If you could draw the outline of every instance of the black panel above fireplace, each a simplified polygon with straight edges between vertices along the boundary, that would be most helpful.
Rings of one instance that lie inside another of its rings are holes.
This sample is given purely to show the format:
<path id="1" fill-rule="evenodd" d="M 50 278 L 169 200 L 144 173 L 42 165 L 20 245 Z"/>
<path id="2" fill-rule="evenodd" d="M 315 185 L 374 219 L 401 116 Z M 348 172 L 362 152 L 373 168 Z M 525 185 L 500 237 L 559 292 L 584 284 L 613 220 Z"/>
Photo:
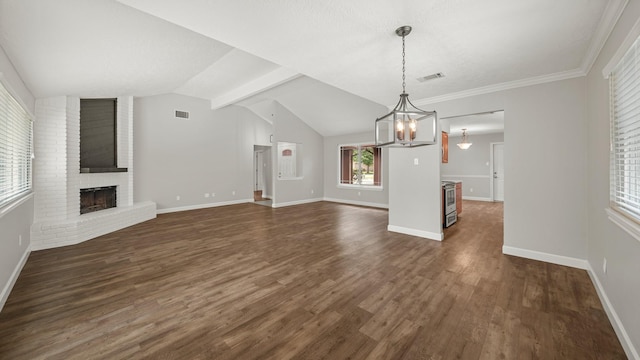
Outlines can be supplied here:
<path id="1" fill-rule="evenodd" d="M 117 168 L 117 99 L 80 99 L 80 163 L 81 173 L 125 172 L 128 168 Z"/>
<path id="2" fill-rule="evenodd" d="M 80 189 L 80 214 L 84 214 L 115 207 L 117 206 L 116 192 L 117 186 L 109 186 L 107 187 L 101 187 Z"/>

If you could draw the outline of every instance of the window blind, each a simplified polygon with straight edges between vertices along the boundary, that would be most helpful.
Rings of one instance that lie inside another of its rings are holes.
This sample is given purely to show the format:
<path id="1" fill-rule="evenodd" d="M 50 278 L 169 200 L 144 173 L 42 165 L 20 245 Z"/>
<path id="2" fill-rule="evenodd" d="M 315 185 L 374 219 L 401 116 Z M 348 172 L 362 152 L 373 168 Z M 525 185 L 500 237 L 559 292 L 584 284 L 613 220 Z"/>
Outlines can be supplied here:
<path id="1" fill-rule="evenodd" d="M 620 211 L 640 222 L 640 43 L 638 38 L 625 55 L 614 68 L 610 76 L 611 116 L 611 169 L 610 173 L 611 207 Z"/>
<path id="2" fill-rule="evenodd" d="M 32 123 L 29 115 L 0 82 L 0 206 L 4 205 L 22 194 L 31 190 Z"/>

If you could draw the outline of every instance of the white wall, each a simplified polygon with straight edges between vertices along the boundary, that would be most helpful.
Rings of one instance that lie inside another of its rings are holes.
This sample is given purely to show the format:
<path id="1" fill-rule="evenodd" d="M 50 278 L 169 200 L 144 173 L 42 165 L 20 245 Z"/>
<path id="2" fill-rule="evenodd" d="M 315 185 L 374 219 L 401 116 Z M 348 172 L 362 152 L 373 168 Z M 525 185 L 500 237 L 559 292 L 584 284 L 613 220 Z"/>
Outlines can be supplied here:
<path id="1" fill-rule="evenodd" d="M 134 99 L 134 164 L 136 171 L 134 175 L 135 201 L 151 200 L 156 202 L 160 212 L 241 202 L 253 201 L 253 146 L 268 144 L 272 126 L 247 109 L 231 106 L 218 110 L 211 110 L 209 101 L 181 95 L 168 94 Z M 174 110 L 190 111 L 190 119 L 174 118 Z M 205 197 L 206 192 L 211 196 Z"/>
<path id="2" fill-rule="evenodd" d="M 272 106 L 273 112 L 274 142 L 290 142 L 302 144 L 301 156 L 303 157 L 303 174 L 302 179 L 292 180 L 283 180 L 275 178 L 274 183 L 273 206 L 277 207 L 319 200 L 323 198 L 324 186 L 323 172 L 324 168 L 323 137 L 319 134 L 281 104 L 274 102 Z M 272 157 L 274 166 L 277 170 L 277 152 L 275 148 Z"/>
<path id="3" fill-rule="evenodd" d="M 462 137 L 449 137 L 448 163 L 441 164 L 441 176 L 443 180 L 458 180 L 462 181 L 462 193 L 464 198 L 469 198 L 481 200 L 491 200 L 491 178 L 490 163 L 491 143 L 504 142 L 504 133 L 498 133 L 494 134 L 486 134 L 474 135 L 470 134 L 469 139 L 473 144 L 468 150 L 461 150 L 456 144 L 462 141 Z"/>
<path id="4" fill-rule="evenodd" d="M 4 207 L 0 208 L 0 308 L 1 310 L 18 275 L 28 256 L 30 249 L 30 227 L 33 221 L 33 213 L 34 201 L 31 195 L 17 202 Z M 0 48 L 0 81 L 19 102 L 33 115 L 35 111 L 35 101 L 33 96 L 24 84 L 2 48 Z M 22 243 L 18 240 L 22 236 Z"/>
<path id="5" fill-rule="evenodd" d="M 640 272 L 640 242 L 626 233 L 609 220 L 604 210 L 609 204 L 609 96 L 608 81 L 602 76 L 602 70 L 621 44 L 634 24 L 640 17 L 640 1 L 630 1 L 587 78 L 588 150 L 589 163 L 587 176 L 588 184 L 588 259 L 591 270 L 601 291 L 606 295 L 619 321 L 612 321 L 620 337 L 628 340 L 623 342 L 629 358 L 637 357 L 640 350 Z M 603 270 L 603 261 L 607 259 L 607 274 Z"/>
<path id="6" fill-rule="evenodd" d="M 372 131 L 364 133 L 346 135 L 329 137 L 324 137 L 324 194 L 325 200 L 361 205 L 388 208 L 388 202 L 389 177 L 388 164 L 388 149 L 383 149 L 382 154 L 382 169 L 375 169 L 382 171 L 382 189 L 350 188 L 338 187 L 339 179 L 339 146 L 347 144 L 373 144 L 375 141 L 373 129 Z"/>
<path id="7" fill-rule="evenodd" d="M 441 118 L 488 111 L 505 110 L 505 168 L 504 241 L 505 251 L 533 258 L 580 267 L 586 267 L 586 211 L 587 135 L 585 78 L 571 79 L 444 102 L 433 105 Z"/>
<path id="8" fill-rule="evenodd" d="M 443 240 L 441 216 L 442 212 L 442 190 L 440 176 L 441 148 L 439 139 L 438 144 L 413 148 L 389 148 L 389 215 L 388 230 L 436 240 Z"/>

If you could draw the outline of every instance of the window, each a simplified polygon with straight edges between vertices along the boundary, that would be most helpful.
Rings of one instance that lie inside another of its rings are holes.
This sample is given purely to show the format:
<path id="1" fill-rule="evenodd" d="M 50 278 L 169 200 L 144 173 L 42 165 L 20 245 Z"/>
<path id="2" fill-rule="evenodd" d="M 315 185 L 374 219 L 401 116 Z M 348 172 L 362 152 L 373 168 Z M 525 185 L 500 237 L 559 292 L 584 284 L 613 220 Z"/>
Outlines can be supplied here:
<path id="1" fill-rule="evenodd" d="M 378 187 L 382 186 L 381 179 L 381 170 L 382 154 L 381 149 L 369 144 L 364 145 L 343 145 L 339 147 L 340 159 L 340 174 L 339 183 L 342 185 L 352 185 Z"/>
<path id="2" fill-rule="evenodd" d="M 32 129 L 32 123 L 29 115 L 8 91 L 0 83 L 0 207 L 21 195 L 30 191 L 32 186 L 31 181 Z"/>
<path id="3" fill-rule="evenodd" d="M 636 39 L 631 47 L 613 69 L 610 75 L 611 117 L 611 148 L 610 193 L 611 207 L 640 223 L 640 44 Z"/>

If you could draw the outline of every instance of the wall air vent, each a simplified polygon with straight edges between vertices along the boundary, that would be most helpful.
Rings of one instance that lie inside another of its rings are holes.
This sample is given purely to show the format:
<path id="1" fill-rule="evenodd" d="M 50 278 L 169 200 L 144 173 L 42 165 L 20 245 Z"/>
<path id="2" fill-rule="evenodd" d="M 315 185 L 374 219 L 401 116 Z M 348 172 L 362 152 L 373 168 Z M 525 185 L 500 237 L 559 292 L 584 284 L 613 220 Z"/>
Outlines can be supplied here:
<path id="1" fill-rule="evenodd" d="M 190 112 L 186 111 L 175 110 L 175 118 L 189 119 L 189 113 Z"/>
<path id="2" fill-rule="evenodd" d="M 420 82 L 423 82 L 435 79 L 444 77 L 445 75 L 441 72 L 439 72 L 437 73 L 425 76 L 416 79 Z"/>

